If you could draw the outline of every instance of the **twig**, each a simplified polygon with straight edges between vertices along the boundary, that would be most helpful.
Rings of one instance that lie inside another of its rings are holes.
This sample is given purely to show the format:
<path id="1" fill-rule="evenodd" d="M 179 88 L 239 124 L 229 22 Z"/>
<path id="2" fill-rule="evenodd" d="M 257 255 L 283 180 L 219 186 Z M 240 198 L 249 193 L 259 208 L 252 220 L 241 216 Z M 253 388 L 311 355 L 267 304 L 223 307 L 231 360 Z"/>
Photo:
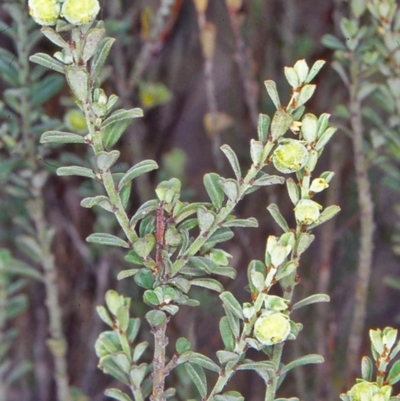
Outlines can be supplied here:
<path id="1" fill-rule="evenodd" d="M 353 381 L 353 377 L 357 372 L 359 357 L 362 341 L 362 335 L 365 323 L 367 300 L 367 294 L 370 278 L 372 265 L 374 224 L 373 217 L 373 205 L 368 173 L 364 144 L 361 105 L 358 95 L 360 82 L 358 76 L 360 69 L 356 54 L 352 52 L 350 62 L 351 79 L 350 96 L 351 126 L 353 133 L 352 139 L 353 143 L 356 180 L 358 192 L 358 200 L 360 211 L 360 234 L 359 257 L 357 271 L 356 285 L 354 299 L 354 308 L 349 337 L 347 353 L 347 379 L 349 383 Z"/>
<path id="2" fill-rule="evenodd" d="M 316 393 L 318 399 L 327 399 L 333 393 L 329 387 L 329 383 L 326 378 L 331 377 L 331 370 L 332 366 L 327 344 L 329 340 L 326 335 L 328 331 L 329 313 L 328 314 L 329 306 L 323 303 L 316 304 L 317 312 L 316 328 L 315 328 L 317 343 L 317 352 L 324 357 L 325 363 L 318 366 L 316 370 Z M 317 263 L 318 273 L 317 293 L 328 293 L 331 278 L 332 260 L 332 252 L 336 242 L 335 231 L 335 223 L 333 219 L 325 223 L 324 229 L 321 233 L 321 242 L 319 263 Z M 340 157 L 342 146 L 342 142 L 339 137 L 332 144 L 330 150 L 330 166 L 329 170 L 336 172 L 335 179 L 331 182 L 329 191 L 327 191 L 326 204 L 338 204 L 340 195 L 340 172 L 343 159 Z"/>
<path id="3" fill-rule="evenodd" d="M 246 43 L 241 32 L 241 23 L 242 15 L 240 15 L 240 11 L 234 7 L 228 7 L 231 27 L 234 35 L 235 43 L 235 56 L 234 58 L 238 66 L 240 76 L 244 92 L 244 97 L 249 112 L 252 125 L 254 129 L 257 128 L 258 118 L 258 85 L 253 73 L 253 64 L 249 48 Z"/>
<path id="4" fill-rule="evenodd" d="M 168 339 L 166 335 L 167 323 L 168 323 L 167 318 L 164 323 L 158 327 L 153 329 L 154 341 L 155 347 L 154 351 L 153 364 L 153 390 L 152 395 L 150 398 L 151 401 L 165 401 L 166 399 L 164 392 L 166 372 L 165 365 L 166 367 L 166 348 L 168 344 Z"/>
<path id="5" fill-rule="evenodd" d="M 167 23 L 168 17 L 171 13 L 175 4 L 178 0 L 162 0 L 156 15 L 154 24 L 150 33 L 149 38 L 142 48 L 129 78 L 129 83 L 130 89 L 134 88 L 140 80 L 150 61 L 154 55 L 159 53 L 164 43 L 162 35 L 161 35 L 165 28 Z"/>
<path id="6" fill-rule="evenodd" d="M 221 144 L 220 131 L 217 127 L 218 121 L 218 107 L 214 79 L 213 75 L 214 69 L 214 55 L 215 51 L 217 30 L 215 25 L 206 21 L 205 9 L 203 9 L 198 6 L 196 8 L 200 39 L 204 61 L 204 71 L 206 95 L 207 102 L 208 114 L 204 120 L 204 125 L 208 135 L 211 137 L 213 158 L 215 162 L 217 171 L 221 171 L 223 166 L 223 161 L 220 149 Z"/>

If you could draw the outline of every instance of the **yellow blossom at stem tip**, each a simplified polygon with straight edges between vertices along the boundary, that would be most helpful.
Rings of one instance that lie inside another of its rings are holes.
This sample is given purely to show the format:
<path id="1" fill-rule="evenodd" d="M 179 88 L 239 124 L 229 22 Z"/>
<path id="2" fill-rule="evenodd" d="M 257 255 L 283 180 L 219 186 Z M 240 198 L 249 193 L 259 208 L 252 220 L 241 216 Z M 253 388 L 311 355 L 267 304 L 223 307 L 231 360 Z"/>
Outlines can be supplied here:
<path id="1" fill-rule="evenodd" d="M 58 0 L 28 0 L 29 13 L 33 20 L 40 25 L 44 26 L 48 26 L 55 25 L 59 16 L 60 12 L 60 4 Z"/>
<path id="2" fill-rule="evenodd" d="M 100 6 L 98 0 L 66 0 L 63 4 L 61 14 L 68 22 L 74 25 L 80 25 L 87 24 L 91 22 L 95 19 L 97 15 L 100 10 Z"/>

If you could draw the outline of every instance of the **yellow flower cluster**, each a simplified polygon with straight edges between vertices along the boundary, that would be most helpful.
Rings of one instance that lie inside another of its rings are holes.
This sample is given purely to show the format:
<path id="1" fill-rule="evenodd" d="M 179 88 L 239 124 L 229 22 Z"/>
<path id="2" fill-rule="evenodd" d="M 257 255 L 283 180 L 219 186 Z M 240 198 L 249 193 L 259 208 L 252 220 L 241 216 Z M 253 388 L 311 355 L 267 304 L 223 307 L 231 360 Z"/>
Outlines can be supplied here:
<path id="1" fill-rule="evenodd" d="M 100 9 L 99 0 L 66 0 L 61 4 L 59 0 L 28 0 L 29 12 L 32 17 L 38 24 L 46 26 L 55 25 L 59 17 L 64 17 L 71 25 L 80 25 L 92 22 L 96 17 Z"/>

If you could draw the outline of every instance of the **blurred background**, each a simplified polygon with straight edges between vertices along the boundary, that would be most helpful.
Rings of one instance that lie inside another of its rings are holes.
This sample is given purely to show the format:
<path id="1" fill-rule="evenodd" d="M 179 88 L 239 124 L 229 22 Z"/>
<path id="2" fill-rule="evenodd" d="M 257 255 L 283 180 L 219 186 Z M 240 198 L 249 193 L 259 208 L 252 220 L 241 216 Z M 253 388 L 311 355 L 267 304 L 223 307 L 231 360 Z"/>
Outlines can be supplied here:
<path id="1" fill-rule="evenodd" d="M 122 154 L 121 171 L 143 159 L 155 159 L 161 168 L 157 172 L 140 179 L 132 191 L 129 209 L 130 215 L 145 201 L 154 197 L 153 189 L 158 182 L 176 176 L 183 182 L 183 200 L 207 200 L 202 177 L 207 172 L 216 171 L 227 178 L 232 172 L 219 147 L 226 142 L 237 152 L 243 169 L 250 167 L 249 141 L 256 136 L 258 113 L 273 114 L 275 110 L 262 82 L 269 78 L 276 82 L 283 104 L 289 100 L 290 90 L 283 73 L 284 66 L 293 66 L 296 60 L 305 58 L 309 65 L 320 58 L 328 61 L 316 79 L 317 89 L 306 110 L 317 115 L 326 112 L 332 114 L 331 123 L 347 124 L 334 119 L 338 105 L 348 106 L 348 91 L 331 67 L 332 52 L 320 43 L 324 34 L 339 35 L 338 18 L 349 13 L 348 1 L 320 0 L 246 0 L 240 1 L 210 0 L 205 15 L 199 14 L 192 0 L 172 0 L 161 4 L 160 0 L 102 0 L 101 18 L 105 20 L 108 35 L 117 39 L 112 48 L 105 72 L 103 87 L 107 94 L 117 93 L 123 108 L 142 107 L 145 118 L 135 120 L 127 129 L 118 146 Z M 346 383 L 350 374 L 346 366 L 349 328 L 351 323 L 358 255 L 360 214 L 358 206 L 351 137 L 340 128 L 325 150 L 318 171 L 334 171 L 336 175 L 329 189 L 314 199 L 323 205 L 338 204 L 342 210 L 338 217 L 315 230 L 316 240 L 303 257 L 299 271 L 301 282 L 297 289 L 298 298 L 318 292 L 328 292 L 332 301 L 325 305 L 312 305 L 293 314 L 293 319 L 305 325 L 297 340 L 285 347 L 284 362 L 307 353 L 323 353 L 326 364 L 294 369 L 279 390 L 282 397 L 295 396 L 309 400 L 337 400 L 341 391 L 347 391 Z M 78 144 L 48 148 L 38 156 L 39 166 L 52 173 L 44 190 L 45 214 L 49 225 L 55 228 L 52 250 L 55 260 L 63 326 L 68 345 L 67 361 L 70 383 L 93 401 L 105 400 L 103 390 L 111 385 L 112 379 L 99 371 L 93 345 L 98 335 L 105 328 L 95 312 L 95 305 L 103 304 L 105 290 L 113 288 L 133 298 L 133 314 L 143 316 L 147 309 L 141 304 L 141 290 L 129 279 L 117 282 L 116 274 L 129 266 L 119 249 L 103 248 L 84 242 L 87 236 L 102 226 L 102 231 L 118 234 L 118 229 L 107 213 L 80 207 L 80 200 L 94 189 L 86 178 L 55 176 L 55 166 L 66 164 L 77 156 L 89 160 L 91 151 Z M 368 328 L 399 326 L 400 292 L 393 287 L 397 282 L 387 277 L 400 277 L 400 260 L 392 240 L 399 217 L 394 210 L 400 200 L 395 185 L 387 185 L 387 174 L 371 163 L 369 174 L 374 205 L 375 230 L 372 274 L 369 288 L 362 354 L 369 354 Z M 27 280 L 22 291 L 28 299 L 26 310 L 6 324 L 19 332 L 10 350 L 11 361 L 28 360 L 32 368 L 9 389 L 6 401 L 56 401 L 51 353 L 47 350 L 48 322 L 44 285 L 36 280 Z M 271 202 L 279 204 L 281 211 L 293 226 L 293 206 L 284 187 L 273 186 L 262 189 L 242 202 L 236 212 L 239 217 L 257 217 L 260 229 L 236 229 L 234 238 L 225 249 L 234 256 L 232 264 L 238 271 L 237 280 L 223 283 L 241 302 L 249 300 L 246 284 L 246 268 L 251 259 L 263 259 L 266 235 L 281 233 L 265 208 Z M 179 336 L 188 336 L 196 350 L 214 358 L 214 353 L 221 345 L 218 323 L 222 309 L 217 295 L 198 290 L 196 297 L 204 303 L 196 310 L 183 308 L 169 326 L 172 345 Z M 3 173 L 0 191 L 0 247 L 9 249 L 16 258 L 29 261 L 14 242 L 21 231 L 14 218 L 25 213 L 23 202 L 17 202 L 6 190 L 6 178 Z M 68 86 L 60 84 L 55 96 L 43 104 L 47 116 L 64 120 L 74 106 Z M 242 392 L 249 401 L 259 401 L 264 391 L 262 381 L 256 375 L 239 373 L 231 387 Z M 174 385 L 180 375 L 179 394 L 183 400 L 196 394 L 189 381 L 180 373 L 169 378 L 169 385 Z M 57 50 L 46 40 L 40 40 L 33 50 L 52 54 Z M 0 33 L 0 46 L 14 53 L 13 44 L 5 34 Z M 0 19 L 7 25 L 11 21 L 0 2 Z M 144 321 L 140 338 L 151 340 Z M 14 157 L 1 148 L 1 160 Z M 6 89 L 8 83 L 0 80 L 0 90 Z"/>

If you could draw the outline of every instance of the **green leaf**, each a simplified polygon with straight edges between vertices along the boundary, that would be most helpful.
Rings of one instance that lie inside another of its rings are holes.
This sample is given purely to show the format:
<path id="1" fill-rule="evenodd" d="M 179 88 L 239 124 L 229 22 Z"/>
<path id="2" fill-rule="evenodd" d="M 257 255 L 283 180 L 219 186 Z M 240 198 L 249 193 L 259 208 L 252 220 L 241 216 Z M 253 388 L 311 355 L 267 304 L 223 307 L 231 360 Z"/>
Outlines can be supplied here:
<path id="1" fill-rule="evenodd" d="M 100 357 L 99 365 L 102 369 L 104 373 L 112 375 L 113 377 L 124 384 L 129 385 L 129 379 L 127 375 L 121 368 L 114 360 L 114 356 L 112 355 L 107 355 L 101 358 Z"/>
<path id="2" fill-rule="evenodd" d="M 112 328 L 113 328 L 113 322 L 107 310 L 104 306 L 96 306 L 96 309 L 98 314 L 102 321 Z"/>
<path id="3" fill-rule="evenodd" d="M 273 401 L 300 401 L 299 398 L 295 397 L 292 397 L 288 398 L 277 398 Z"/>
<path id="4" fill-rule="evenodd" d="M 148 312 L 147 312 L 145 316 L 146 320 L 147 320 L 151 327 L 157 328 L 163 325 L 166 321 L 167 317 L 165 313 L 159 310 L 152 310 Z"/>
<path id="5" fill-rule="evenodd" d="M 121 331 L 124 333 L 127 330 L 129 322 L 129 310 L 127 306 L 123 305 L 124 306 L 119 307 L 116 314 L 116 319 L 118 323 L 119 329 Z"/>
<path id="6" fill-rule="evenodd" d="M 17 244 L 21 246 L 26 248 L 22 250 L 24 250 L 32 260 L 37 261 L 43 260 L 43 253 L 42 249 L 36 240 L 36 239 L 30 236 L 26 235 L 22 235 L 17 237 Z"/>
<path id="7" fill-rule="evenodd" d="M 297 101 L 296 108 L 300 107 L 308 101 L 313 95 L 316 88 L 316 85 L 311 84 L 307 84 L 303 86 L 299 94 Z"/>
<path id="8" fill-rule="evenodd" d="M 390 370 L 388 375 L 386 379 L 389 385 L 394 385 L 400 381 L 400 360 L 397 360 L 393 365 Z"/>
<path id="9" fill-rule="evenodd" d="M 254 228 L 258 227 L 258 220 L 252 217 L 251 218 L 243 219 L 237 219 L 227 220 L 224 224 L 225 227 L 249 227 Z"/>
<path id="10" fill-rule="evenodd" d="M 115 40 L 114 38 L 107 37 L 102 39 L 97 49 L 96 53 L 95 53 L 91 62 L 91 77 L 93 81 L 98 77 L 102 70 L 104 64 L 110 51 L 111 47 Z"/>
<path id="11" fill-rule="evenodd" d="M 89 95 L 89 87 L 90 81 L 89 74 L 85 67 L 71 66 L 66 66 L 64 67 L 66 79 L 69 86 L 78 100 L 83 103 Z"/>
<path id="12" fill-rule="evenodd" d="M 104 392 L 105 395 L 111 398 L 115 399 L 119 401 L 132 401 L 132 398 L 120 390 L 115 388 L 110 388 L 112 389 L 106 389 Z"/>
<path id="13" fill-rule="evenodd" d="M 290 200 L 292 201 L 293 205 L 296 205 L 300 199 L 300 191 L 299 187 L 294 181 L 291 177 L 286 180 L 286 184 Z"/>
<path id="14" fill-rule="evenodd" d="M 69 50 L 69 44 L 63 39 L 61 35 L 57 33 L 54 29 L 48 26 L 43 26 L 40 30 L 49 40 L 61 48 L 64 48 Z"/>
<path id="15" fill-rule="evenodd" d="M 263 154 L 264 148 L 264 146 L 262 142 L 261 141 L 257 141 L 253 139 L 251 139 L 250 144 L 250 148 L 251 158 L 254 164 L 257 165 L 261 163 L 261 158 Z"/>
<path id="16" fill-rule="evenodd" d="M 206 190 L 212 202 L 213 206 L 217 209 L 221 208 L 224 198 L 224 191 L 222 190 L 221 185 L 219 181 L 221 177 L 215 173 L 204 174 L 203 182 Z"/>
<path id="17" fill-rule="evenodd" d="M 43 66 L 50 69 L 58 72 L 64 74 L 64 68 L 65 68 L 64 64 L 63 64 L 47 54 L 43 53 L 37 53 L 29 57 L 30 61 Z"/>
<path id="18" fill-rule="evenodd" d="M 128 206 L 131 193 L 132 185 L 132 183 L 128 183 L 130 184 L 127 184 L 123 187 L 122 188 L 119 193 L 120 199 L 124 209 L 126 210 Z"/>
<path id="19" fill-rule="evenodd" d="M 75 134 L 67 132 L 57 131 L 47 131 L 42 134 L 40 139 L 40 143 L 86 143 L 84 138 L 80 135 Z"/>
<path id="20" fill-rule="evenodd" d="M 16 67 L 13 62 L 15 56 L 11 53 L 0 48 L 0 74 L 3 81 L 7 82 L 10 86 L 15 87 L 19 87 L 19 81 L 18 77 L 19 73 Z"/>
<path id="21" fill-rule="evenodd" d="M 280 184 L 284 184 L 285 180 L 284 177 L 279 176 L 275 175 L 271 175 L 260 172 L 263 174 L 259 174 L 257 179 L 253 182 L 253 186 L 259 186 L 257 187 L 264 186 Z"/>
<path id="22" fill-rule="evenodd" d="M 374 366 L 372 361 L 370 357 L 364 356 L 361 361 L 361 368 L 362 376 L 363 380 L 368 381 L 372 381 L 373 373 Z"/>
<path id="23" fill-rule="evenodd" d="M 146 289 L 150 289 L 153 288 L 154 281 L 155 279 L 153 274 L 151 270 L 146 268 L 142 268 L 134 277 L 135 283 L 141 287 Z"/>
<path id="24" fill-rule="evenodd" d="M 294 89 L 298 88 L 300 85 L 300 79 L 296 71 L 293 67 L 284 67 L 284 72 L 286 79 L 290 86 Z"/>
<path id="25" fill-rule="evenodd" d="M 83 167 L 77 166 L 69 166 L 65 167 L 61 167 L 56 170 L 56 174 L 59 176 L 80 176 L 95 179 L 96 177 L 95 173 L 91 169 Z"/>
<path id="26" fill-rule="evenodd" d="M 132 384 L 137 388 L 139 388 L 145 377 L 147 372 L 148 366 L 146 363 L 143 363 L 138 366 L 132 366 L 131 370 L 130 371 L 130 376 Z"/>
<path id="27" fill-rule="evenodd" d="M 142 343 L 137 344 L 134 350 L 133 356 L 132 358 L 134 363 L 138 363 L 137 362 L 141 357 L 148 347 L 149 345 L 150 344 L 146 341 L 140 342 Z"/>
<path id="28" fill-rule="evenodd" d="M 239 355 L 236 353 L 229 351 L 224 350 L 220 350 L 216 352 L 220 364 L 224 365 L 228 363 L 229 362 L 235 362 L 239 359 Z"/>
<path id="29" fill-rule="evenodd" d="M 111 124 L 112 124 L 119 121 L 128 119 L 129 120 L 143 116 L 143 112 L 142 109 L 138 108 L 133 108 L 135 109 L 124 110 L 126 109 L 121 109 L 117 110 L 110 115 L 107 119 L 103 121 L 102 127 L 104 128 Z"/>
<path id="30" fill-rule="evenodd" d="M 116 162 L 120 156 L 120 152 L 117 150 L 113 150 L 109 152 L 103 151 L 96 153 L 96 163 L 98 168 L 103 171 L 108 171 Z"/>
<path id="31" fill-rule="evenodd" d="M 316 237 L 312 234 L 306 233 L 301 233 L 298 237 L 295 248 L 298 254 L 299 255 L 300 255 L 306 251 L 314 240 L 315 238 Z"/>
<path id="32" fill-rule="evenodd" d="M 157 199 L 153 199 L 148 201 L 147 201 L 141 205 L 131 219 L 129 223 L 131 227 L 135 226 L 137 222 L 153 211 L 157 210 L 157 208 L 159 203 Z"/>
<path id="33" fill-rule="evenodd" d="M 85 208 L 91 208 L 94 206 L 99 206 L 103 208 L 105 210 L 109 212 L 112 212 L 112 206 L 109 200 L 106 196 L 102 195 L 97 195 L 99 196 L 84 198 L 80 203 L 81 206 Z"/>
<path id="34" fill-rule="evenodd" d="M 89 235 L 86 239 L 87 242 L 100 244 L 101 245 L 108 245 L 121 247 L 125 248 L 129 248 L 129 244 L 125 241 L 118 237 L 110 234 L 104 233 L 96 233 Z"/>
<path id="35" fill-rule="evenodd" d="M 272 120 L 271 125 L 271 134 L 273 141 L 277 140 L 283 136 L 289 129 L 293 121 L 293 117 L 292 115 L 281 108 L 278 108 L 275 113 Z"/>
<path id="36" fill-rule="evenodd" d="M 216 244 L 228 241 L 233 238 L 234 234 L 230 228 L 226 227 L 221 227 L 214 232 L 206 242 L 205 245 L 206 245 L 210 247 L 214 247 Z"/>
<path id="37" fill-rule="evenodd" d="M 284 366 L 281 370 L 281 374 L 284 374 L 296 367 L 302 366 L 310 364 L 317 364 L 322 363 L 324 362 L 324 358 L 320 355 L 316 354 L 310 354 L 305 356 L 304 356 L 297 359 L 291 362 Z"/>
<path id="38" fill-rule="evenodd" d="M 345 45 L 335 36 L 331 34 L 324 34 L 321 40 L 321 43 L 326 47 L 332 50 L 346 51 L 347 50 Z M 309 82 L 312 80 L 308 81 Z"/>
<path id="39" fill-rule="evenodd" d="M 228 179 L 220 178 L 220 181 L 223 192 L 226 194 L 229 199 L 230 200 L 234 202 L 238 201 L 239 193 L 239 185 L 237 181 L 233 179 Z"/>
<path id="40" fill-rule="evenodd" d="M 214 279 L 206 278 L 200 278 L 196 279 L 192 279 L 190 282 L 191 285 L 197 286 L 205 288 L 221 293 L 224 289 L 224 288 L 221 283 Z"/>
<path id="41" fill-rule="evenodd" d="M 220 331 L 222 340 L 227 351 L 233 351 L 235 347 L 235 338 L 231 329 L 228 318 L 225 316 L 223 316 L 220 321 L 219 326 Z"/>
<path id="42" fill-rule="evenodd" d="M 204 207 L 200 206 L 197 210 L 197 217 L 199 226 L 201 231 L 203 232 L 207 232 L 215 222 L 215 215 L 213 212 L 209 211 Z"/>
<path id="43" fill-rule="evenodd" d="M 324 302 L 328 302 L 330 301 L 330 297 L 328 295 L 324 294 L 313 294 L 297 302 L 293 305 L 292 310 L 295 310 L 308 305 L 315 303 Z"/>
<path id="44" fill-rule="evenodd" d="M 262 377 L 266 383 L 275 375 L 275 369 L 273 363 L 268 361 L 262 362 L 257 362 L 250 360 L 245 360 L 235 369 L 238 370 L 251 370 L 255 371 L 258 375 Z"/>
<path id="45" fill-rule="evenodd" d="M 224 307 L 232 312 L 238 318 L 243 320 L 244 318 L 242 309 L 239 303 L 233 295 L 232 293 L 228 292 L 224 292 L 219 296 L 223 303 Z"/>
<path id="46" fill-rule="evenodd" d="M 144 237 L 140 238 L 136 241 L 133 244 L 133 249 L 139 257 L 146 258 L 150 253 L 156 244 L 156 239 L 154 235 L 150 234 L 146 234 Z"/>
<path id="47" fill-rule="evenodd" d="M 134 276 L 140 269 L 129 269 L 121 271 L 120 271 L 117 276 L 117 280 L 121 280 L 126 278 Z"/>
<path id="48" fill-rule="evenodd" d="M 199 256 L 189 257 L 189 262 L 192 266 L 202 270 L 209 274 L 213 273 L 214 271 L 218 266 L 216 263 L 209 258 Z"/>
<path id="49" fill-rule="evenodd" d="M 182 354 L 185 352 L 190 351 L 191 347 L 191 343 L 186 338 L 182 337 L 181 337 L 176 341 L 176 345 L 175 347 L 178 354 Z"/>
<path id="50" fill-rule="evenodd" d="M 16 259 L 12 259 L 5 264 L 5 268 L 4 270 L 9 274 L 27 277 L 27 278 L 34 279 L 39 281 L 43 281 L 44 279 L 41 273 L 35 268 L 30 266 L 24 262 Z"/>
<path id="51" fill-rule="evenodd" d="M 129 119 L 121 120 L 108 125 L 104 130 L 103 137 L 103 143 L 105 148 L 108 149 L 112 149 L 116 143 L 120 138 L 125 131 L 128 126 L 131 122 L 130 118 Z"/>
<path id="52" fill-rule="evenodd" d="M 317 60 L 313 65 L 310 70 L 305 81 L 306 85 L 307 84 L 312 81 L 314 77 L 318 74 L 320 70 L 324 65 L 327 62 L 323 60 Z"/>
<path id="53" fill-rule="evenodd" d="M 310 229 L 322 224 L 331 219 L 338 214 L 341 210 L 339 206 L 335 205 L 331 205 L 324 209 L 315 223 L 309 226 Z"/>
<path id="54" fill-rule="evenodd" d="M 270 97 L 274 104 L 277 110 L 281 108 L 281 104 L 275 82 L 271 80 L 268 80 L 264 81 L 264 84 Z"/>
<path id="55" fill-rule="evenodd" d="M 132 250 L 124 257 L 125 261 L 141 266 L 143 263 L 142 259 L 137 253 Z"/>
<path id="56" fill-rule="evenodd" d="M 155 161 L 151 160 L 145 160 L 138 163 L 134 166 L 129 169 L 123 176 L 119 182 L 118 185 L 118 190 L 120 191 L 123 186 L 134 179 L 140 176 L 153 170 L 158 169 L 158 165 Z"/>
<path id="57" fill-rule="evenodd" d="M 103 37 L 105 33 L 105 29 L 103 28 L 94 28 L 87 32 L 83 49 L 81 57 L 83 61 L 87 62 L 94 54 L 97 51 L 99 44 Z"/>
<path id="58" fill-rule="evenodd" d="M 317 142 L 315 146 L 315 148 L 317 151 L 322 150 L 332 137 L 337 130 L 337 128 L 335 127 L 328 127 L 320 137 Z"/>
<path id="59" fill-rule="evenodd" d="M 281 227 L 284 232 L 286 232 L 290 231 L 290 229 L 286 221 L 280 212 L 278 207 L 276 204 L 272 203 L 267 208 L 273 218 L 277 224 Z"/>
<path id="60" fill-rule="evenodd" d="M 350 80 L 347 72 L 342 64 L 337 61 L 333 61 L 331 65 L 332 69 L 337 73 L 342 80 L 346 87 L 349 87 L 350 85 Z"/>
<path id="61" fill-rule="evenodd" d="M 270 122 L 270 117 L 267 115 L 261 113 L 259 114 L 258 123 L 258 128 L 257 126 L 258 134 L 258 138 L 264 145 L 267 141 Z"/>
<path id="62" fill-rule="evenodd" d="M 205 398 L 207 394 L 207 386 L 206 377 L 203 368 L 197 365 L 191 365 L 190 363 L 186 363 L 185 366 L 186 371 L 198 390 L 201 397 Z"/>
<path id="63" fill-rule="evenodd" d="M 192 364 L 198 365 L 208 370 L 218 373 L 220 372 L 220 369 L 218 365 L 209 358 L 208 357 L 196 352 L 191 351 L 187 351 L 183 353 L 179 356 L 178 362 L 179 364 L 183 363 L 188 362 Z"/>
<path id="64" fill-rule="evenodd" d="M 132 343 L 134 342 L 136 338 L 140 328 L 141 322 L 140 318 L 131 318 L 129 322 L 128 328 L 127 331 L 127 338 L 130 343 Z"/>
<path id="65" fill-rule="evenodd" d="M 176 223 L 177 225 L 188 217 L 197 212 L 198 207 L 203 206 L 203 208 L 206 204 L 202 202 L 196 202 L 192 203 L 186 204 L 181 208 L 180 207 L 179 211 L 174 210 L 173 216 Z"/>
<path id="66" fill-rule="evenodd" d="M 220 148 L 227 158 L 233 170 L 237 180 L 240 180 L 241 176 L 241 171 L 239 162 L 235 152 L 233 150 L 230 146 L 225 144 Z"/>
<path id="67" fill-rule="evenodd" d="M 213 271 L 212 273 L 218 275 L 224 276 L 229 278 L 234 279 L 236 278 L 237 274 L 236 270 L 232 267 L 226 266 L 217 266 Z"/>
<path id="68" fill-rule="evenodd" d="M 65 84 L 65 80 L 60 75 L 51 74 L 41 79 L 37 84 L 33 85 L 31 93 L 31 104 L 34 106 L 39 106 L 41 105 L 51 98 L 61 90 Z"/>
<path id="69" fill-rule="evenodd" d="M 225 393 L 220 395 L 216 395 L 214 398 L 214 401 L 244 401 L 245 399 L 239 392 L 235 391 L 229 391 Z"/>

